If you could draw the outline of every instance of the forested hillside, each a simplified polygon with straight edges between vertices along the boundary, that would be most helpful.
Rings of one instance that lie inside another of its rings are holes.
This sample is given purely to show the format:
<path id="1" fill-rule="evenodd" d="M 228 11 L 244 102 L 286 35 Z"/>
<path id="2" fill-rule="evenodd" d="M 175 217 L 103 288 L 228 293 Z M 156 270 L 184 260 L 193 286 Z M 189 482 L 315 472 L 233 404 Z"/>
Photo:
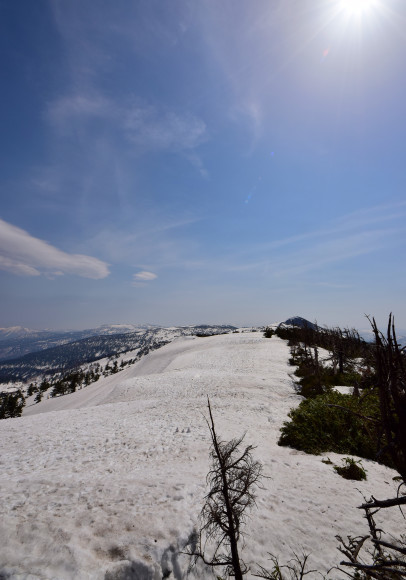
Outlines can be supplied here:
<path id="1" fill-rule="evenodd" d="M 117 334 L 106 336 L 94 336 L 37 352 L 28 354 L 22 357 L 0 362 L 0 383 L 6 383 L 12 381 L 28 381 L 41 374 L 46 375 L 67 371 L 83 364 L 114 356 L 130 351 L 138 349 L 141 355 L 180 336 L 215 334 L 234 331 L 235 327 L 228 325 L 200 325 L 196 326 L 165 328 L 152 328 L 124 334 Z"/>

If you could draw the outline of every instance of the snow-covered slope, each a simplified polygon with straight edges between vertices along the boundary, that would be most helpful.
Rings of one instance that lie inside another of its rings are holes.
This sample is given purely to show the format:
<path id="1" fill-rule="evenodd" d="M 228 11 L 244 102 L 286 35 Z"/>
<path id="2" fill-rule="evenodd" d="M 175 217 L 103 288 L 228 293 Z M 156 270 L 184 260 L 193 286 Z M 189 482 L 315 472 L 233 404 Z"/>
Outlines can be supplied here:
<path id="1" fill-rule="evenodd" d="M 256 445 L 255 457 L 264 463 L 266 479 L 246 528 L 246 544 L 242 554 L 247 563 L 266 565 L 269 551 L 286 561 L 294 552 L 311 552 L 311 567 L 326 569 L 340 561 L 335 535 L 357 534 L 366 531 L 357 506 L 362 500 L 362 494 L 389 498 L 395 491 L 394 472 L 373 462 L 363 461 L 369 473 L 367 482 L 351 482 L 343 479 L 317 457 L 277 446 L 279 430 L 290 408 L 298 403 L 289 373 L 287 344 L 275 337 L 266 340 L 258 333 L 222 335 L 204 338 L 183 337 L 148 355 L 134 366 L 71 395 L 43 402 L 26 410 L 23 418 L 0 421 L 1 470 L 0 475 L 0 498 L 3 515 L 0 521 L 0 577 L 21 579 L 90 580 L 184 578 L 188 563 L 187 557 L 179 554 L 195 526 L 205 492 L 205 479 L 209 465 L 209 433 L 205 422 L 207 394 L 210 398 L 218 431 L 225 440 L 246 432 L 246 442 Z M 197 578 L 212 578 L 212 573 L 201 568 L 196 573 Z M 387 527 L 397 530 L 405 523 L 395 518 Z M 331 460 L 338 462 L 340 457 L 330 453 Z"/>

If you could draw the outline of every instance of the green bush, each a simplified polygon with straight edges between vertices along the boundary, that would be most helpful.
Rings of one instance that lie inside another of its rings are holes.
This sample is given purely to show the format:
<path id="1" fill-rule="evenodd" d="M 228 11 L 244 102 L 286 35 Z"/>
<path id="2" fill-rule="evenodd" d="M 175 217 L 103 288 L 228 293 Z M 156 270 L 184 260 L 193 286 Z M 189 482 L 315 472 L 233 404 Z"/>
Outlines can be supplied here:
<path id="1" fill-rule="evenodd" d="M 342 460 L 344 465 L 342 466 L 334 466 L 335 471 L 342 477 L 349 480 L 358 480 L 356 481 L 366 480 L 366 472 L 362 465 L 360 461 L 356 461 L 349 457 L 347 457 Z"/>
<path id="2" fill-rule="evenodd" d="M 309 374 L 301 378 L 298 383 L 298 394 L 306 398 L 313 398 L 321 395 L 327 392 L 327 390 L 330 390 L 330 381 L 323 380 L 324 376 L 313 374 Z"/>
<path id="3" fill-rule="evenodd" d="M 334 452 L 359 456 L 371 459 L 376 459 L 377 450 L 380 446 L 377 423 L 359 415 L 375 419 L 379 419 L 379 401 L 377 395 L 371 392 L 368 396 L 364 397 L 361 403 L 359 397 L 344 394 L 334 391 L 330 391 L 315 397 L 303 400 L 297 408 L 289 412 L 290 421 L 284 423 L 278 444 L 282 446 L 289 446 L 308 453 L 317 454 L 325 452 Z M 388 458 L 379 457 L 383 463 L 390 464 Z"/>
<path id="4" fill-rule="evenodd" d="M 298 384 L 298 393 L 306 398 L 311 397 L 315 397 L 324 393 L 333 385 L 333 380 L 334 378 L 332 369 L 328 367 L 323 367 L 321 364 L 316 366 L 313 360 L 299 362 L 299 365 L 294 374 L 299 378 Z"/>
<path id="5" fill-rule="evenodd" d="M 353 386 L 361 383 L 362 378 L 360 374 L 354 372 L 334 373 L 332 368 L 319 365 L 318 370 L 313 366 L 301 364 L 294 374 L 301 379 L 298 382 L 298 393 L 306 398 L 320 395 L 331 389 L 331 387 L 339 385 L 342 386 Z"/>

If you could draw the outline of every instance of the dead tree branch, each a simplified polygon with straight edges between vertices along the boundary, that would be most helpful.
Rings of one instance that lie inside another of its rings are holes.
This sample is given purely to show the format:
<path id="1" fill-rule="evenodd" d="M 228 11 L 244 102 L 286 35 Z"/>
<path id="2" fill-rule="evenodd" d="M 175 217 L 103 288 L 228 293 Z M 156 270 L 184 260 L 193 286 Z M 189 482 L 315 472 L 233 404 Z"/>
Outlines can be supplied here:
<path id="1" fill-rule="evenodd" d="M 262 464 L 254 460 L 252 454 L 254 447 L 249 444 L 242 453 L 240 449 L 244 436 L 224 443 L 218 436 L 216 430 L 210 403 L 208 398 L 209 421 L 207 423 L 210 430 L 212 445 L 211 455 L 212 466 L 207 476 L 207 482 L 209 489 L 200 516 L 201 526 L 196 545 L 194 549 L 190 549 L 187 553 L 193 557 L 192 566 L 200 558 L 208 567 L 225 567 L 225 573 L 239 580 L 248 572 L 248 568 L 239 555 L 238 544 L 241 537 L 241 528 L 246 519 L 246 512 L 255 505 L 255 487 L 260 485 L 260 481 L 262 477 Z"/>

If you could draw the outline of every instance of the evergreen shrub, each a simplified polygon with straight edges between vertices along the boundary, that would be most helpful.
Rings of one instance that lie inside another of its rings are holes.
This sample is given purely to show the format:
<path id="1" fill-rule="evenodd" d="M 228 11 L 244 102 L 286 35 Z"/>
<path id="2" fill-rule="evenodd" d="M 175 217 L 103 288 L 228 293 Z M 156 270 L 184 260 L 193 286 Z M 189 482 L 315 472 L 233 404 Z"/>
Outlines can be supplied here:
<path id="1" fill-rule="evenodd" d="M 16 417 L 20 417 L 22 413 L 23 408 L 25 405 L 25 399 L 21 389 L 13 393 L 8 393 L 4 392 L 0 393 L 0 419 L 4 419 Z"/>
<path id="2" fill-rule="evenodd" d="M 376 460 L 377 449 L 381 447 L 381 441 L 379 441 L 378 420 L 380 415 L 378 396 L 372 391 L 361 399 L 353 395 L 348 395 L 331 390 L 313 398 L 304 399 L 298 407 L 290 411 L 289 415 L 290 421 L 284 423 L 278 445 L 287 446 L 313 454 L 328 452 L 355 455 L 366 458 Z M 390 458 L 381 456 L 378 460 L 390 466 Z"/>
<path id="3" fill-rule="evenodd" d="M 342 477 L 349 480 L 355 480 L 357 481 L 366 480 L 366 472 L 362 465 L 360 461 L 355 461 L 353 458 L 347 457 L 342 460 L 344 465 L 340 466 L 334 466 L 335 471 Z"/>

